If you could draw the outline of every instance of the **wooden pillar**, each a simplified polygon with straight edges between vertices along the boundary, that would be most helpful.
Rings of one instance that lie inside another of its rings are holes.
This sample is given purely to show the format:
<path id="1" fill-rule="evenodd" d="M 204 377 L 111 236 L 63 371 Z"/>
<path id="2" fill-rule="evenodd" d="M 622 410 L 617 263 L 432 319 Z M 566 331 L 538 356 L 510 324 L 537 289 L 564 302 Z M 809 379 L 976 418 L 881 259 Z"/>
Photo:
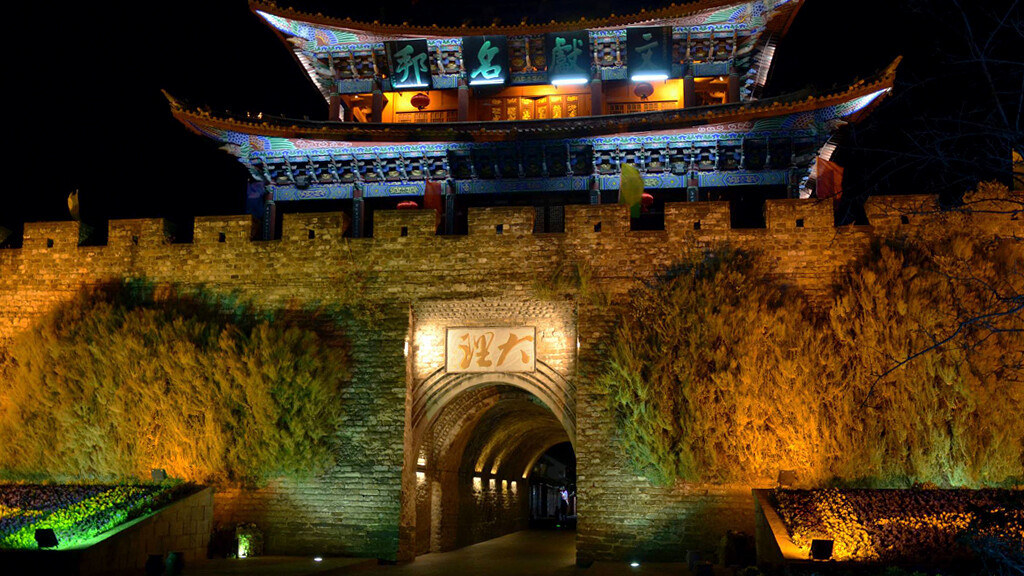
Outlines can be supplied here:
<path id="1" fill-rule="evenodd" d="M 728 75 L 727 103 L 735 103 L 740 101 L 740 81 L 738 73 L 733 72 Z"/>
<path id="2" fill-rule="evenodd" d="M 464 80 L 460 78 L 457 91 L 458 103 L 457 120 L 461 122 L 469 121 L 469 89 Z"/>
<path id="3" fill-rule="evenodd" d="M 684 102 L 684 108 L 690 108 L 696 106 L 695 81 L 693 75 L 688 75 L 683 78 Z"/>
<path id="4" fill-rule="evenodd" d="M 380 85 L 379 80 L 375 80 L 372 95 L 372 104 L 370 122 L 378 123 L 382 122 L 382 114 L 384 107 L 384 96 Z"/>
<path id="5" fill-rule="evenodd" d="M 329 102 L 329 121 L 337 121 L 342 120 L 341 115 L 341 95 L 335 92 L 331 94 Z"/>
<path id="6" fill-rule="evenodd" d="M 591 96 L 591 116 L 599 116 L 604 115 L 604 103 L 602 82 L 599 75 L 595 74 L 594 79 L 590 82 Z"/>
<path id="7" fill-rule="evenodd" d="M 262 240 L 272 240 L 276 238 L 276 207 L 273 195 L 268 192 L 264 196 L 262 231 Z"/>
<path id="8" fill-rule="evenodd" d="M 356 238 L 360 238 L 364 237 L 364 233 L 365 209 L 361 186 L 358 183 L 353 186 L 353 203 L 352 226 L 352 237 Z"/>
<path id="9" fill-rule="evenodd" d="M 445 208 L 444 231 L 445 235 L 454 235 L 455 205 L 455 196 L 454 181 L 448 180 L 445 189 L 445 197 L 444 195 Z"/>

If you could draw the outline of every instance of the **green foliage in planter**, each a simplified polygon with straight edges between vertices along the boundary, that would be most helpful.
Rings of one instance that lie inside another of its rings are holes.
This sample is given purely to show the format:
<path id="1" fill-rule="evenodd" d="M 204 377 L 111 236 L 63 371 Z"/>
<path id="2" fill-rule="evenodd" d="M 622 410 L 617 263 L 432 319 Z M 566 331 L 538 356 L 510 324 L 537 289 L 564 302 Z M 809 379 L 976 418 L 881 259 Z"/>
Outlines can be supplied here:
<path id="1" fill-rule="evenodd" d="M 4 377 L 0 378 L 0 468 L 9 475 L 24 476 L 117 478 L 147 476 L 151 468 L 165 468 L 171 476 L 202 482 L 254 484 L 277 475 L 317 473 L 332 464 L 332 436 L 338 423 L 342 385 L 348 379 L 347 354 L 331 337 L 331 346 L 316 331 L 285 321 L 260 320 L 245 314 L 224 314 L 223 309 L 200 299 L 146 300 L 130 289 L 85 295 L 60 308 L 12 343 Z"/>
<path id="2" fill-rule="evenodd" d="M 779 286 L 754 255 L 720 250 L 683 263 L 663 280 L 635 291 L 615 336 L 607 366 L 599 381 L 616 416 L 618 436 L 636 471 L 661 484 L 678 480 L 772 482 L 779 470 L 796 469 L 802 484 L 818 484 L 828 481 L 875 486 L 905 486 L 917 482 L 971 486 L 995 485 L 1024 475 L 1024 311 L 1024 243 L 1016 239 L 996 239 L 971 230 L 963 214 L 936 215 L 912 235 L 879 243 L 838 280 L 826 310 L 808 310 L 804 296 Z"/>

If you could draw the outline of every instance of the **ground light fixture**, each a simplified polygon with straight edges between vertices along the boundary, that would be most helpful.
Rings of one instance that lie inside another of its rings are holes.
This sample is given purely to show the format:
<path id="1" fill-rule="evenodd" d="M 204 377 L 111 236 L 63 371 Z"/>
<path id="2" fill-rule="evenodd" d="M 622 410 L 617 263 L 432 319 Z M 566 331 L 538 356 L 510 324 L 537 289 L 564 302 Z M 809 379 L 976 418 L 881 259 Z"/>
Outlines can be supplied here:
<path id="1" fill-rule="evenodd" d="M 57 547 L 59 543 L 57 538 L 53 529 L 47 528 L 42 529 L 35 529 L 34 538 L 39 548 L 52 548 Z"/>
<path id="2" fill-rule="evenodd" d="M 833 551 L 833 540 L 829 539 L 814 539 L 811 544 L 810 553 L 812 560 L 827 560 L 831 558 Z"/>
<path id="3" fill-rule="evenodd" d="M 634 568 L 636 568 L 640 566 L 640 563 L 637 561 L 631 561 L 629 565 Z"/>
<path id="4" fill-rule="evenodd" d="M 324 559 L 320 556 L 317 556 L 313 558 L 314 562 L 322 562 L 323 560 Z"/>

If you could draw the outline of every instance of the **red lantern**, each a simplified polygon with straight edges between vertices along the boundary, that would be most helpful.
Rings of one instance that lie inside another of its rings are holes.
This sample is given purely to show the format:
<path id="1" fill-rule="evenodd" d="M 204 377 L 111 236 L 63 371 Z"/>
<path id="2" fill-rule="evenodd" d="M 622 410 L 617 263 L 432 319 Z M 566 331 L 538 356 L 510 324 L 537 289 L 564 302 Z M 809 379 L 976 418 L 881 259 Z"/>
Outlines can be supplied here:
<path id="1" fill-rule="evenodd" d="M 410 102 L 417 110 L 421 110 L 425 108 L 430 105 L 430 99 L 428 95 L 422 92 L 421 92 L 414 95 L 410 98 Z"/>
<path id="2" fill-rule="evenodd" d="M 403 201 L 397 204 L 397 209 L 401 210 L 412 209 L 418 209 L 419 207 L 418 203 L 410 200 L 411 201 Z"/>
<path id="3" fill-rule="evenodd" d="M 648 82 L 641 82 L 636 84 L 634 88 L 634 94 L 642 100 L 646 100 L 650 96 L 653 94 L 654 90 L 653 86 Z"/>
<path id="4" fill-rule="evenodd" d="M 641 197 L 641 208 L 643 212 L 647 212 L 650 207 L 654 201 L 653 195 L 645 192 Z"/>

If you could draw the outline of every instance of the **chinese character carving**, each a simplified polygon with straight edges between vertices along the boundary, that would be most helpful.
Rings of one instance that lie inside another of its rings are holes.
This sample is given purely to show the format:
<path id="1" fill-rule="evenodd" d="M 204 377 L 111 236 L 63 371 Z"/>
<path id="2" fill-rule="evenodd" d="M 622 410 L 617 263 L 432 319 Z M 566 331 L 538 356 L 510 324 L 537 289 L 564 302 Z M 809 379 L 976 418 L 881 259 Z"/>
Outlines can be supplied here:
<path id="1" fill-rule="evenodd" d="M 647 44 L 635 48 L 635 51 L 640 54 L 642 61 L 639 67 L 644 69 L 653 67 L 652 56 L 659 44 L 657 40 L 652 41 L 653 35 L 650 33 L 643 33 L 641 37 Z"/>
<path id="2" fill-rule="evenodd" d="M 497 364 L 499 368 L 504 366 L 506 359 L 511 352 L 518 350 L 520 354 L 520 359 L 522 364 L 528 364 L 530 360 L 530 355 L 523 349 L 522 345 L 528 342 L 532 342 L 534 338 L 530 336 L 517 337 L 514 333 L 510 332 L 505 343 L 497 347 L 501 352 Z M 511 362 L 515 362 L 514 358 Z"/>
<path id="3" fill-rule="evenodd" d="M 427 69 L 427 53 L 422 53 L 414 55 L 414 45 L 408 44 L 400 50 L 394 53 L 394 57 L 396 62 L 396 75 L 401 74 L 402 76 L 398 82 L 405 84 L 408 80 L 411 71 L 415 76 L 415 84 L 418 85 L 422 84 L 420 73 L 426 73 Z"/>
<path id="4" fill-rule="evenodd" d="M 577 65 L 578 58 L 583 52 L 582 48 L 583 44 L 582 40 L 574 38 L 569 42 L 566 38 L 560 37 L 556 37 L 554 41 L 554 46 L 552 50 L 552 56 L 551 73 L 561 75 L 567 75 L 574 74 L 581 75 L 585 72 Z"/>
<path id="5" fill-rule="evenodd" d="M 535 368 L 535 350 L 536 330 L 531 327 L 510 328 L 505 326 L 493 328 L 453 328 L 447 330 L 447 346 L 446 371 L 451 372 L 532 372 Z"/>
<path id="6" fill-rule="evenodd" d="M 485 40 L 477 53 L 478 62 L 480 66 L 471 72 L 470 78 L 471 80 L 480 75 L 483 79 L 488 80 L 499 78 L 501 73 L 501 66 L 496 64 L 492 64 L 492 61 L 499 51 L 499 47 L 492 47 L 491 40 Z"/>

